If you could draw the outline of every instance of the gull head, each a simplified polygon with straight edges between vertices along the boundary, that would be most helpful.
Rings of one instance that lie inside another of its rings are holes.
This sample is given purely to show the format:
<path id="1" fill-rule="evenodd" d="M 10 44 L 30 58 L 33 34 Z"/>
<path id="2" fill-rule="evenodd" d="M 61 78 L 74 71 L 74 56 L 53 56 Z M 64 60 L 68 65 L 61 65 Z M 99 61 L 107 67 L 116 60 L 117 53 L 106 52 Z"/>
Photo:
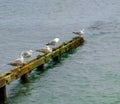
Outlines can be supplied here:
<path id="1" fill-rule="evenodd" d="M 58 42 L 59 40 L 59 38 L 55 38 L 55 41 Z"/>
<path id="2" fill-rule="evenodd" d="M 29 50 L 30 53 L 33 53 L 33 50 Z"/>

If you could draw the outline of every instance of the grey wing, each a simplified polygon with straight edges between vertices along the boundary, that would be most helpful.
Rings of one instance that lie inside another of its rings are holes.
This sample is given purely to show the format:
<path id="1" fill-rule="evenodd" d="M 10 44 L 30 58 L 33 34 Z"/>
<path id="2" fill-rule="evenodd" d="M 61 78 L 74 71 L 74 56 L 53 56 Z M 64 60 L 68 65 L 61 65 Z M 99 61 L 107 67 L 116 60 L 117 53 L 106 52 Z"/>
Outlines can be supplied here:
<path id="1" fill-rule="evenodd" d="M 51 40 L 53 41 L 47 43 L 46 45 L 54 45 L 55 44 L 55 40 Z"/>
<path id="2" fill-rule="evenodd" d="M 22 54 L 25 56 L 29 54 L 26 52 Z"/>
<path id="3" fill-rule="evenodd" d="M 28 53 L 27 52 L 23 53 L 23 56 L 26 58 L 32 56 Z"/>

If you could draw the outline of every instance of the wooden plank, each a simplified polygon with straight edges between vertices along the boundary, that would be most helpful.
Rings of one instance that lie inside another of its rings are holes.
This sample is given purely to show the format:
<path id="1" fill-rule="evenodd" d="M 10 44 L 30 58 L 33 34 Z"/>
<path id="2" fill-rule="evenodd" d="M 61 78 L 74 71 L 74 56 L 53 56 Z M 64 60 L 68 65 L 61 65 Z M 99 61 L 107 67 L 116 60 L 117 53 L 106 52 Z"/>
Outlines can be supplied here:
<path id="1" fill-rule="evenodd" d="M 25 65 L 16 67 L 4 74 L 0 75 L 0 88 L 4 86 L 14 80 L 24 75 L 25 74 L 29 73 L 29 72 L 35 68 L 39 67 L 39 66 L 43 65 L 51 59 L 57 57 L 61 56 L 61 54 L 64 54 L 66 52 L 70 51 L 70 50 L 75 48 L 82 44 L 83 44 L 84 40 L 83 38 L 77 37 L 75 38 L 74 38 L 66 43 L 64 43 L 61 45 L 55 48 L 52 53 L 51 53 L 44 55 L 39 55 L 35 58 L 31 60 L 30 61 L 25 63 Z"/>
<path id="2" fill-rule="evenodd" d="M 53 58 L 60 55 L 60 49 L 58 49 L 52 52 L 52 58 Z"/>
<path id="3" fill-rule="evenodd" d="M 31 62 L 28 66 L 30 67 L 30 71 L 31 70 L 45 63 L 45 57 L 41 57 L 43 58 L 37 59 L 33 62 Z"/>
<path id="4" fill-rule="evenodd" d="M 45 58 L 45 62 L 48 62 L 52 57 L 52 53 L 50 53 L 46 55 Z"/>
<path id="5" fill-rule="evenodd" d="M 42 58 L 37 60 L 33 62 L 32 62 L 27 65 L 24 66 L 20 68 L 21 67 L 18 67 L 15 69 L 7 73 L 2 77 L 5 78 L 1 80 L 5 80 L 6 83 L 2 83 L 4 82 L 0 81 L 0 86 L 3 86 L 18 78 L 27 73 L 33 69 L 39 66 L 40 65 L 41 65 L 45 62 L 44 59 L 46 58 Z"/>
<path id="6" fill-rule="evenodd" d="M 19 73 L 16 73 L 18 77 L 20 77 L 29 72 L 30 70 L 29 71 L 29 66 L 26 66 L 22 68 L 19 70 Z"/>
<path id="7" fill-rule="evenodd" d="M 62 54 L 66 52 L 66 49 L 63 45 L 60 50 L 60 54 Z"/>

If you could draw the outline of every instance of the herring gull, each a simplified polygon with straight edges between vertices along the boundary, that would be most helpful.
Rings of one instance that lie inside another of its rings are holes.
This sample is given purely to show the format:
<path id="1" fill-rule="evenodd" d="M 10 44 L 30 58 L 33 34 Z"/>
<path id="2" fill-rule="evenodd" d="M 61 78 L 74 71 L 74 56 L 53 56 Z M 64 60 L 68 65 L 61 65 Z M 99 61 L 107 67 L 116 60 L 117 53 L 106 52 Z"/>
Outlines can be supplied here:
<path id="1" fill-rule="evenodd" d="M 28 58 L 32 56 L 33 52 L 33 50 L 28 50 L 30 51 L 23 52 L 23 56 L 24 58 Z"/>
<path id="2" fill-rule="evenodd" d="M 78 32 L 74 32 L 72 33 L 76 34 L 80 36 L 84 34 L 85 29 L 82 29 Z"/>
<path id="3" fill-rule="evenodd" d="M 47 53 L 51 53 L 52 51 L 52 50 L 49 46 L 45 46 L 42 48 L 35 51 L 40 52 L 47 54 Z"/>
<path id="4" fill-rule="evenodd" d="M 46 44 L 47 45 L 53 45 L 55 48 L 56 43 L 60 42 L 59 41 L 59 38 L 56 38 Z"/>
<path id="5" fill-rule="evenodd" d="M 21 52 L 20 55 L 20 57 L 16 59 L 16 60 L 9 63 L 7 64 L 10 65 L 15 66 L 22 65 L 24 61 L 23 54 L 23 52 Z"/>

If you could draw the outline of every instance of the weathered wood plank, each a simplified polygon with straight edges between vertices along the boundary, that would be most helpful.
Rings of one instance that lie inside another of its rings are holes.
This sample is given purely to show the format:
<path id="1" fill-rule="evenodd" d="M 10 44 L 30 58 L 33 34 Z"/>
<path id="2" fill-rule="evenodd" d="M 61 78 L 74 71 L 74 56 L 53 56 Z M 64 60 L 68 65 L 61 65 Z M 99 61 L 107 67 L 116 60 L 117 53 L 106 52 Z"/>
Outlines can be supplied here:
<path id="1" fill-rule="evenodd" d="M 53 58 L 60 55 L 60 50 L 58 49 L 52 52 L 52 58 Z"/>
<path id="2" fill-rule="evenodd" d="M 47 62 L 52 58 L 52 54 L 50 53 L 46 55 L 45 58 L 45 62 Z"/>
<path id="3" fill-rule="evenodd" d="M 1 78 L 0 81 L 0 87 L 2 87 L 6 85 L 6 79 L 5 78 Z"/>
<path id="4" fill-rule="evenodd" d="M 73 40 L 66 42 L 68 43 L 63 43 L 63 44 L 55 48 L 52 53 L 51 53 L 44 55 L 39 55 L 35 58 L 31 60 L 30 61 L 25 63 L 25 65 L 16 67 L 4 74 L 0 75 L 0 88 L 4 86 L 12 81 L 13 81 L 18 78 L 24 75 L 25 74 L 29 73 L 30 71 L 42 65 L 43 65 L 51 59 L 61 55 L 62 54 L 71 50 L 75 48 L 76 48 L 82 44 L 83 44 L 84 40 L 84 39 L 80 37 L 76 37 L 76 38 L 71 39 Z"/>

